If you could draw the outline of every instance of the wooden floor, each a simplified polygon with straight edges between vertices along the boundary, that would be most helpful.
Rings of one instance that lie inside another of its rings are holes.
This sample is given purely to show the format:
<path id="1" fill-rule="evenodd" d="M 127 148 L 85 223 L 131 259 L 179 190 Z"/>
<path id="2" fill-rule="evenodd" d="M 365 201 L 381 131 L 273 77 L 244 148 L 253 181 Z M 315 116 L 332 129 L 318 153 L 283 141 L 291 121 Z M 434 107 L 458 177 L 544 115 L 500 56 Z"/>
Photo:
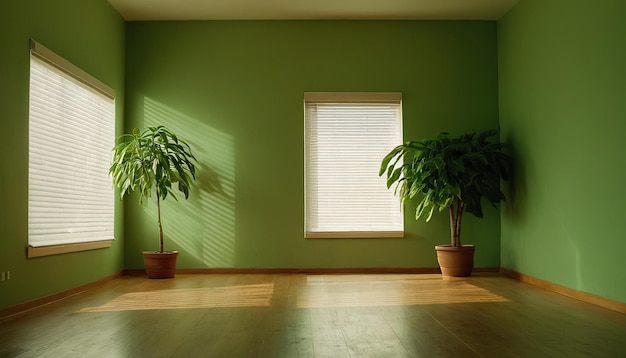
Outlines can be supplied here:
<path id="1" fill-rule="evenodd" d="M 581 302 L 493 273 L 480 273 L 468 279 L 443 279 L 438 275 L 304 275 L 178 275 L 176 279 L 158 280 L 127 276 L 55 303 L 0 320 L 0 357 L 287 357 L 505 357 L 626 357 L 626 315 Z"/>

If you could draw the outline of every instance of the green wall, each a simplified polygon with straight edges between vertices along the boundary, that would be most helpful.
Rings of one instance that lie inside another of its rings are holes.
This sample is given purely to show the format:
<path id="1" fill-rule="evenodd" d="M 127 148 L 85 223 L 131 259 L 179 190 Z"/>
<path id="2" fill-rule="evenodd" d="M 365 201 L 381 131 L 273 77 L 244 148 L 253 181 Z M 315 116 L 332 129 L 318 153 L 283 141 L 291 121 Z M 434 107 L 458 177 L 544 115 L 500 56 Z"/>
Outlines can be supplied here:
<path id="1" fill-rule="evenodd" d="M 618 0 L 581 1 L 559 0 L 523 0 L 498 23 L 499 92 L 502 137 L 511 142 L 517 164 L 515 178 L 511 186 L 512 200 L 504 206 L 502 224 L 502 266 L 537 278 L 626 303 L 626 288 L 622 277 L 626 267 L 623 255 L 626 250 L 626 242 L 623 228 L 626 198 L 623 179 L 626 174 L 626 142 L 623 137 L 626 132 L 626 22 L 622 21 L 626 10 L 626 2 Z"/>
<path id="2" fill-rule="evenodd" d="M 124 87 L 124 21 L 105 0 L 68 0 L 60 1 L 38 0 L 1 0 L 0 5 L 0 130 L 2 136 L 0 143 L 0 196 L 2 203 L 0 218 L 0 271 L 11 271 L 11 281 L 0 281 L 0 309 L 11 305 L 72 288 L 120 272 L 123 268 L 123 232 L 122 211 L 118 210 L 116 224 L 117 240 L 110 249 L 105 249 L 30 259 L 26 258 L 27 237 L 28 157 L 29 38 L 33 38 L 91 74 L 116 90 L 117 119 L 120 130 L 123 119 Z"/>
<path id="3" fill-rule="evenodd" d="M 447 213 L 439 214 L 431 223 L 415 222 L 412 210 L 406 212 L 406 239 L 303 239 L 304 200 L 303 173 L 303 91 L 399 91 L 403 93 L 404 137 L 414 139 L 447 131 L 455 133 L 498 127 L 496 22 L 467 21 L 200 21 L 195 22 L 143 22 L 127 24 L 126 129 L 164 123 L 192 144 L 199 159 L 200 167 L 198 182 L 188 202 L 166 201 L 163 220 L 168 249 L 180 249 L 179 268 L 225 267 L 267 268 L 402 267 L 437 267 L 433 245 L 450 241 Z M 133 198 L 126 200 L 126 267 L 142 268 L 141 251 L 157 249 L 157 231 L 153 204 L 141 209 Z M 464 227 L 465 242 L 477 244 L 476 267 L 499 267 L 499 210 L 487 208 L 486 219 L 480 220 L 467 216 Z"/>

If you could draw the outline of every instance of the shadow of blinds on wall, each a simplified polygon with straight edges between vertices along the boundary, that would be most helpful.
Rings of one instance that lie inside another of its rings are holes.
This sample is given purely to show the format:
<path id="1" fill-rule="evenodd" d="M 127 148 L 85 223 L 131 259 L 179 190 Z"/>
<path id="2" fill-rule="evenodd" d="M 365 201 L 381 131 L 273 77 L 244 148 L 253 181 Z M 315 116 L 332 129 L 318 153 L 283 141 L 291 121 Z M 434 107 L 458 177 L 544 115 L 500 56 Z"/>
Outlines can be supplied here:
<path id="1" fill-rule="evenodd" d="M 114 240 L 114 191 L 108 172 L 112 154 L 111 150 L 115 143 L 115 114 L 114 91 L 107 86 L 38 43 L 31 39 L 30 74 L 29 132 L 29 170 L 28 233 L 29 257 L 41 255 L 31 254 L 31 248 L 108 241 Z M 89 245 L 82 247 L 97 248 Z"/>

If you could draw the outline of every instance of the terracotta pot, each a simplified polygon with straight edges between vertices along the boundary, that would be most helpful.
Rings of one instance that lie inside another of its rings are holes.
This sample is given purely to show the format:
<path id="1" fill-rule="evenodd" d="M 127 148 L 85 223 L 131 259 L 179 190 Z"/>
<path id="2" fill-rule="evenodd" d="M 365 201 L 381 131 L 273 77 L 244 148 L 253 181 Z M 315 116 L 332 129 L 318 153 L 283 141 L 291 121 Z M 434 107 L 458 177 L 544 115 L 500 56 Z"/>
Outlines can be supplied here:
<path id="1" fill-rule="evenodd" d="M 460 277 L 470 276 L 473 269 L 473 260 L 475 249 L 475 245 L 464 245 L 460 247 L 454 247 L 450 245 L 437 245 L 435 247 L 440 268 L 443 276 Z"/>
<path id="2" fill-rule="evenodd" d="M 178 251 L 164 252 L 163 253 L 156 251 L 144 251 L 143 253 L 145 270 L 148 278 L 155 279 L 173 278 L 175 275 L 177 257 L 179 253 Z"/>

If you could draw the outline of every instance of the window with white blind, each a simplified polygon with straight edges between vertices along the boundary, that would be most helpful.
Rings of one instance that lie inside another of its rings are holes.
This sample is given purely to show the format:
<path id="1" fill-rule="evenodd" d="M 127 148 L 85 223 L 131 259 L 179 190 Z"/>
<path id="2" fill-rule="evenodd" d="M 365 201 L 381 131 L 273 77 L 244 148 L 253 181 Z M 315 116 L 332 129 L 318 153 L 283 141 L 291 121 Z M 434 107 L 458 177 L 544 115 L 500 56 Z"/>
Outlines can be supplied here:
<path id="1" fill-rule="evenodd" d="M 400 200 L 386 186 L 386 178 L 378 176 L 381 161 L 390 150 L 402 143 L 402 122 L 401 93 L 376 93 L 308 92 L 304 94 L 305 114 L 305 238 L 378 238 L 403 236 L 403 216 Z"/>
<path id="2" fill-rule="evenodd" d="M 29 130 L 28 256 L 32 257 L 111 246 L 114 235 L 114 190 L 108 174 L 111 158 L 111 150 L 115 143 L 115 110 L 113 90 L 35 41 L 31 40 L 30 75 Z"/>

